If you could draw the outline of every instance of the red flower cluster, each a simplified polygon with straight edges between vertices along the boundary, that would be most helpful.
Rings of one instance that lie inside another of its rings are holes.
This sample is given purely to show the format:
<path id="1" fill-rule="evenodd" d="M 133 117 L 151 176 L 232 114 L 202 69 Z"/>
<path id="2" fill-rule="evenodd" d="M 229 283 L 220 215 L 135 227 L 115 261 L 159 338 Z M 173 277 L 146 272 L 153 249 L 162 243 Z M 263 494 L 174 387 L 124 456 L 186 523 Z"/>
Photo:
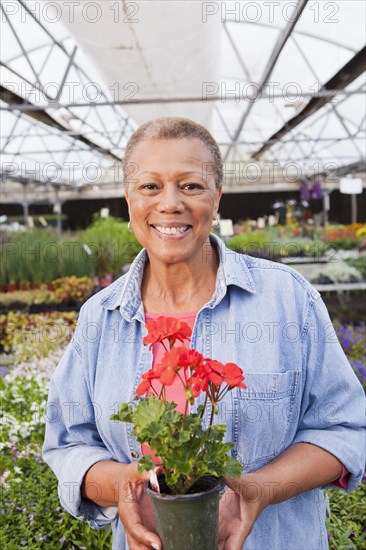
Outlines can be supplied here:
<path id="1" fill-rule="evenodd" d="M 148 331 L 148 335 L 144 337 L 143 342 L 145 344 L 150 344 L 149 348 L 151 349 L 153 345 L 166 339 L 168 339 L 171 347 L 177 339 L 182 343 L 186 340 L 190 341 L 191 330 L 188 324 L 174 318 L 161 316 L 156 320 L 149 321 L 145 325 Z"/>
<path id="2" fill-rule="evenodd" d="M 180 379 L 186 393 L 187 401 L 193 404 L 195 398 L 199 396 L 201 392 L 206 392 L 212 403 L 217 403 L 230 388 L 237 387 L 245 389 L 244 376 L 241 368 L 234 363 L 224 364 L 218 361 L 206 358 L 200 353 L 185 346 L 174 347 L 176 341 L 190 340 L 191 328 L 185 323 L 172 318 L 159 317 L 156 321 L 147 322 L 148 335 L 144 339 L 144 344 L 150 344 L 150 349 L 155 343 L 169 340 L 170 348 L 163 356 L 160 363 L 142 375 L 142 381 L 137 388 L 136 393 L 139 397 L 147 393 L 150 388 L 156 393 L 152 385 L 153 380 L 158 380 L 163 387 L 172 385 L 177 376 Z"/>

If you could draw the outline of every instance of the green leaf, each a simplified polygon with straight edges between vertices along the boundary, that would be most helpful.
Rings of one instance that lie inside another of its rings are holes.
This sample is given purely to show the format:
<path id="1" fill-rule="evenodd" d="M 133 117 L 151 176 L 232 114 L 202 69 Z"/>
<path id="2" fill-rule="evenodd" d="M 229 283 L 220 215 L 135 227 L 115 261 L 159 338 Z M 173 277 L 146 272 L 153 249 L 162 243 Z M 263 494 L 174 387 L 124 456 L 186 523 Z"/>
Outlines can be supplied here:
<path id="1" fill-rule="evenodd" d="M 237 478 L 241 476 L 243 470 L 242 466 L 239 461 L 230 456 L 226 457 L 228 458 L 227 462 L 225 466 L 225 475 L 230 476 L 228 477 L 233 477 Z"/>
<path id="2" fill-rule="evenodd" d="M 144 455 L 139 461 L 138 465 L 138 469 L 139 473 L 141 473 L 146 470 L 153 470 L 155 466 L 154 461 L 153 463 L 151 455 Z"/>
<path id="3" fill-rule="evenodd" d="M 132 422 L 134 409 L 135 409 L 135 404 L 131 402 L 129 403 L 122 403 L 120 406 L 119 412 L 111 415 L 109 419 L 114 420 L 125 422 Z"/>
<path id="4" fill-rule="evenodd" d="M 155 421 L 159 421 L 163 414 L 165 409 L 164 402 L 160 401 L 156 399 L 150 399 L 146 398 L 140 402 L 133 416 L 133 421 L 134 425 L 142 429 L 148 426 Z"/>

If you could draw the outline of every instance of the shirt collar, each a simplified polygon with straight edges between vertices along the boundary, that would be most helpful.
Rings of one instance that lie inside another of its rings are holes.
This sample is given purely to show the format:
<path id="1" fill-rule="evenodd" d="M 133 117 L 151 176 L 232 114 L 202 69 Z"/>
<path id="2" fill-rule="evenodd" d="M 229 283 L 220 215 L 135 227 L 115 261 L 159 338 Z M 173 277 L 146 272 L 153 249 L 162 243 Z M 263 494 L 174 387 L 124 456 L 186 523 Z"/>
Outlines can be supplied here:
<path id="1" fill-rule="evenodd" d="M 109 310 L 113 310 L 119 307 L 122 315 L 126 320 L 131 321 L 135 317 L 144 322 L 144 317 L 143 308 L 141 300 L 141 285 L 144 268 L 147 258 L 147 253 L 146 249 L 142 249 L 133 262 L 127 274 L 120 278 L 108 288 L 108 292 L 104 294 L 100 302 L 103 307 Z M 216 248 L 219 254 L 220 261 L 216 281 L 216 286 L 215 291 L 210 301 L 206 306 L 212 308 L 216 306 L 226 294 L 228 285 L 234 285 L 253 294 L 256 293 L 254 281 L 249 268 L 246 255 L 239 254 L 226 247 L 223 241 L 213 233 L 209 233 L 211 242 Z M 202 257 L 203 261 L 207 261 L 212 249 L 210 247 L 206 252 L 204 248 Z"/>

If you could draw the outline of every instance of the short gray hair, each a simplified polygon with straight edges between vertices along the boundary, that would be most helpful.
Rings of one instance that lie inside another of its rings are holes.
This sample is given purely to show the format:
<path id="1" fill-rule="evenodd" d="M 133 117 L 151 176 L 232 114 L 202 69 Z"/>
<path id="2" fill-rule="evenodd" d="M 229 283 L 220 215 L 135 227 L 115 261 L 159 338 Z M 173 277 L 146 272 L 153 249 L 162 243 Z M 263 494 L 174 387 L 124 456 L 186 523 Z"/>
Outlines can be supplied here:
<path id="1" fill-rule="evenodd" d="M 213 167 L 215 175 L 215 182 L 217 189 L 223 180 L 223 163 L 221 153 L 218 144 L 207 129 L 201 125 L 189 119 L 180 117 L 162 117 L 147 122 L 142 125 L 133 133 L 128 142 L 125 151 L 123 161 L 123 171 L 125 179 L 126 177 L 126 167 L 130 160 L 132 154 L 137 145 L 146 139 L 152 139 L 156 140 L 163 139 L 171 140 L 175 139 L 194 138 L 199 139 L 207 147 L 211 154 Z"/>

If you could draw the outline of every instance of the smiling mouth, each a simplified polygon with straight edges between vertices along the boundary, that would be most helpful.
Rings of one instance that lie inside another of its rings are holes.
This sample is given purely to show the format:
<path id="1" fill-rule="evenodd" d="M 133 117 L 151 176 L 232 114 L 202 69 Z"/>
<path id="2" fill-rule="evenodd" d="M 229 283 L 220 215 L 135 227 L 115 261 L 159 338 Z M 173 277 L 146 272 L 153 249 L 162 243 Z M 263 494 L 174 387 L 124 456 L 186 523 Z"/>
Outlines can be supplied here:
<path id="1" fill-rule="evenodd" d="M 151 226 L 155 229 L 160 233 L 167 235 L 179 235 L 184 233 L 192 226 L 188 225 L 184 225 L 179 227 L 164 227 L 156 225 Z"/>

